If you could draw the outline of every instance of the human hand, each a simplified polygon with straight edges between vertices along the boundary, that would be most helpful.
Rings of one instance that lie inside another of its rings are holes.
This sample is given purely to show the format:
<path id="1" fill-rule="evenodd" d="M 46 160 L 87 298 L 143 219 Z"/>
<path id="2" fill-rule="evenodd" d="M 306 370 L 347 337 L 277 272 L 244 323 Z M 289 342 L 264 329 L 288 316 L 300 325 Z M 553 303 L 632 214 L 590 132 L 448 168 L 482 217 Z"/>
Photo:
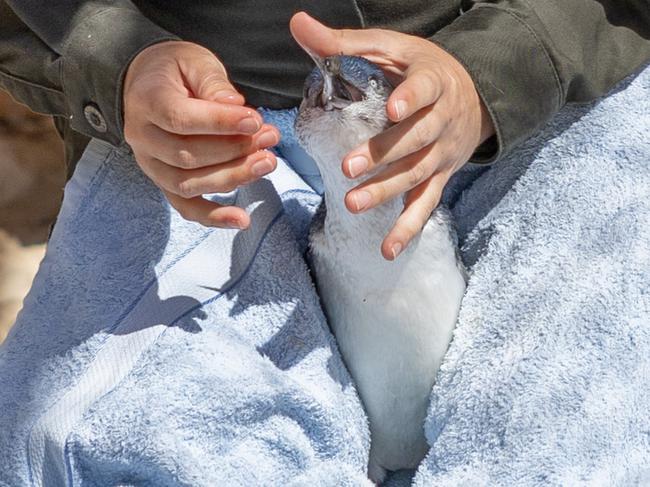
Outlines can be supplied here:
<path id="1" fill-rule="evenodd" d="M 125 77 L 123 94 L 124 110 L 124 134 L 141 169 L 163 192 L 171 204 L 185 218 L 210 227 L 247 228 L 251 219 L 243 209 L 233 206 L 223 206 L 202 198 L 203 194 L 232 191 L 239 186 L 249 183 L 274 170 L 277 162 L 272 152 L 264 150 L 278 143 L 280 135 L 277 129 L 263 122 L 261 117 L 254 109 L 244 106 L 244 98 L 229 82 L 224 66 L 209 50 L 190 42 L 170 41 L 152 45 L 140 52 L 130 64 Z"/>
<path id="2" fill-rule="evenodd" d="M 403 211 L 382 243 L 382 256 L 392 261 L 421 230 L 439 201 L 444 187 L 452 175 L 467 162 L 477 147 L 495 132 L 491 119 L 478 94 L 470 75 L 455 58 L 429 40 L 388 30 L 374 29 L 362 30 L 330 29 L 301 11 L 291 19 L 290 28 L 294 37 L 300 45 L 322 57 L 341 54 L 362 56 L 380 66 L 391 80 L 398 83 L 388 100 L 386 109 L 388 118 L 396 124 L 357 147 L 345 156 L 342 162 L 342 171 L 349 178 L 357 178 L 374 169 L 381 169 L 377 174 L 349 191 L 345 197 L 345 205 L 351 212 L 360 213 L 406 192 Z"/>

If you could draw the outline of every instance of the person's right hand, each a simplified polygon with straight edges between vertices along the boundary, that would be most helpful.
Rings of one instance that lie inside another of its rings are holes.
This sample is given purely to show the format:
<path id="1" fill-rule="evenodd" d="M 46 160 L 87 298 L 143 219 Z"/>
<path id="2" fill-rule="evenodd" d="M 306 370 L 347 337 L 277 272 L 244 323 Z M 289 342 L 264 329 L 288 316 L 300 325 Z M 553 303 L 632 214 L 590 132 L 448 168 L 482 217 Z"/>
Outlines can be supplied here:
<path id="1" fill-rule="evenodd" d="M 256 110 L 244 106 L 244 98 L 230 83 L 223 65 L 209 50 L 193 43 L 178 41 L 169 41 L 150 46 L 138 54 L 128 67 L 123 90 L 125 140 L 131 147 L 141 169 L 163 191 L 170 203 L 185 218 L 209 226 L 247 228 L 251 219 L 243 209 L 233 206 L 222 206 L 202 198 L 203 194 L 226 192 L 253 181 L 276 169 L 276 159 L 272 152 L 263 150 L 276 144 L 281 136 L 276 128 L 263 122 Z"/>

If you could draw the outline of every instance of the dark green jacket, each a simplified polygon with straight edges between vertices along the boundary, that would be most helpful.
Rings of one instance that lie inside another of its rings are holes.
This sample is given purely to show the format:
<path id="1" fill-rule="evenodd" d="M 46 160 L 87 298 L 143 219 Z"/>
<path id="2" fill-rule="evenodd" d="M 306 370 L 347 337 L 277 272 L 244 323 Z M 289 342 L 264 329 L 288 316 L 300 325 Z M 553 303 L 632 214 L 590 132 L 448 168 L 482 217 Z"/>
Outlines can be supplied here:
<path id="1" fill-rule="evenodd" d="M 59 116 L 59 128 L 65 136 L 70 160 L 75 161 L 88 137 L 97 137 L 116 145 L 123 144 L 121 87 L 126 68 L 135 55 L 147 46 L 168 39 L 181 39 L 196 42 L 214 51 L 224 63 L 230 76 L 252 105 L 278 108 L 296 105 L 300 100 L 302 83 L 312 64 L 291 38 L 287 23 L 294 11 L 305 10 L 331 26 L 388 28 L 429 38 L 458 58 L 470 73 L 495 123 L 497 144 L 475 155 L 474 162 L 496 160 L 545 124 L 566 102 L 590 100 L 605 93 L 618 81 L 650 60 L 650 2 L 641 0 L 416 0 L 400 2 L 388 0 L 325 0 L 318 2 L 295 0 L 184 0 L 58 0 L 0 0 L 0 85 L 36 111 Z"/>

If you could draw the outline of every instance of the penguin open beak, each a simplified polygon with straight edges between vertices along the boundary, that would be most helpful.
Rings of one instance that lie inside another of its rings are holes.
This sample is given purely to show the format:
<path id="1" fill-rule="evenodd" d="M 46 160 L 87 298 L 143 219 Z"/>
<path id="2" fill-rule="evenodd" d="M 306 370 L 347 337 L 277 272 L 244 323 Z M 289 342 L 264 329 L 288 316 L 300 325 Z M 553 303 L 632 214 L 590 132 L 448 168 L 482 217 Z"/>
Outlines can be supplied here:
<path id="1" fill-rule="evenodd" d="M 363 93 L 358 89 L 345 80 L 341 73 L 340 57 L 334 56 L 323 58 L 310 51 L 306 50 L 316 65 L 322 76 L 323 80 L 322 88 L 311 101 L 313 106 L 321 108 L 326 111 L 343 109 L 352 103 L 363 99 Z"/>

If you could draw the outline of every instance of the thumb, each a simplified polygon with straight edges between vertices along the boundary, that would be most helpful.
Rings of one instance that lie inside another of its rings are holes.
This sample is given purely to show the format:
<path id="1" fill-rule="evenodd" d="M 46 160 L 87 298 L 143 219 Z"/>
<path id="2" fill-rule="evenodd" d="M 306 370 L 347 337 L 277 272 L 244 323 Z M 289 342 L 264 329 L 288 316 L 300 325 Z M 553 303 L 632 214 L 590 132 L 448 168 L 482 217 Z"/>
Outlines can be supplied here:
<path id="1" fill-rule="evenodd" d="M 225 68 L 218 58 L 207 49 L 199 55 L 188 59 L 186 58 L 183 63 L 178 63 L 187 83 L 187 87 L 192 93 L 193 97 L 204 100 L 243 105 L 245 101 L 244 97 L 240 94 L 230 82 L 227 75 Z"/>
<path id="2" fill-rule="evenodd" d="M 364 56 L 370 59 L 373 54 L 384 55 L 392 50 L 396 51 L 398 39 L 389 31 L 378 29 L 331 29 L 304 12 L 298 12 L 291 18 L 289 26 L 294 39 L 305 51 L 313 53 L 323 57 L 343 54 Z"/>

